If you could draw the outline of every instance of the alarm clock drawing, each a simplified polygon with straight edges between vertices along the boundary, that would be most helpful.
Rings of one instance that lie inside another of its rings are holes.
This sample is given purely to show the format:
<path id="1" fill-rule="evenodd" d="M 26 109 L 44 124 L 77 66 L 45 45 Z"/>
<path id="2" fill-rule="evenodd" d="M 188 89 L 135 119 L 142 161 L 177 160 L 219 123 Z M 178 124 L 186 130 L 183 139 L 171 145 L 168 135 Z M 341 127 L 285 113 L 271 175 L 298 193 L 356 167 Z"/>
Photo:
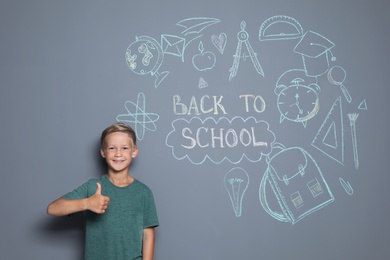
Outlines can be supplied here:
<path id="1" fill-rule="evenodd" d="M 316 83 L 312 83 L 308 86 L 301 84 L 305 80 L 298 78 L 292 80 L 291 85 L 278 88 L 277 106 L 281 116 L 280 119 L 280 124 L 286 119 L 295 122 L 302 123 L 306 128 L 307 121 L 312 118 L 318 113 L 319 109 L 319 97 L 318 93 L 320 89 Z"/>

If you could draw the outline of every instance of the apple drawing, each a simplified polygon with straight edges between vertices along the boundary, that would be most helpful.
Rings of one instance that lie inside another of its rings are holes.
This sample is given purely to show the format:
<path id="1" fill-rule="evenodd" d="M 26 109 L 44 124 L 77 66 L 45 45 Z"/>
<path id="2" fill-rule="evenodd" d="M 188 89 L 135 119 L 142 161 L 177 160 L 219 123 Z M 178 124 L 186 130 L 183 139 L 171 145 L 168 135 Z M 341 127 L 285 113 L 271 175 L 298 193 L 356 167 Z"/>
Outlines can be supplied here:
<path id="1" fill-rule="evenodd" d="M 198 48 L 200 52 L 200 54 L 193 55 L 192 62 L 195 68 L 199 71 L 205 71 L 213 68 L 215 64 L 216 60 L 215 54 L 212 52 L 208 51 L 204 52 L 204 49 L 202 41 L 199 44 Z"/>

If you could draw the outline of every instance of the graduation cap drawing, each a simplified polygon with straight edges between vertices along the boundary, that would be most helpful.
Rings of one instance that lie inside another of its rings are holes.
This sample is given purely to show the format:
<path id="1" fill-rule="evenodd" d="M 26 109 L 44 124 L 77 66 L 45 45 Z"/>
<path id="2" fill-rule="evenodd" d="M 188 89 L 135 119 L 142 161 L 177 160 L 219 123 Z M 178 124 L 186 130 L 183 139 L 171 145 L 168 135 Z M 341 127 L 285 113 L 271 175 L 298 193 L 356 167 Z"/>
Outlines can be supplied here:
<path id="1" fill-rule="evenodd" d="M 329 68 L 329 60 L 328 53 L 332 55 L 330 51 L 335 45 L 335 44 L 323 36 L 315 32 L 311 31 L 307 31 L 295 47 L 294 52 L 302 55 L 303 62 L 307 77 L 308 76 L 319 76 L 327 72 Z"/>

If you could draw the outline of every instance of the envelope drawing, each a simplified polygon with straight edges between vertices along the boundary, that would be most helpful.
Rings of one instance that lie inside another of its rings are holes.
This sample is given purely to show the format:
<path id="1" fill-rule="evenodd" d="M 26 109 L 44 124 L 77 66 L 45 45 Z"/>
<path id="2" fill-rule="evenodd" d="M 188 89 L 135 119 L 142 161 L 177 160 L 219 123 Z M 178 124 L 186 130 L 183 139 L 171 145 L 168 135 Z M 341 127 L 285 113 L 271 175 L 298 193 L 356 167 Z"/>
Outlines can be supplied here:
<path id="1" fill-rule="evenodd" d="M 185 38 L 173 35 L 164 34 L 162 35 L 161 36 L 161 46 L 164 53 L 164 54 L 168 54 L 179 57 L 183 57 L 184 50 L 186 46 L 185 43 Z"/>

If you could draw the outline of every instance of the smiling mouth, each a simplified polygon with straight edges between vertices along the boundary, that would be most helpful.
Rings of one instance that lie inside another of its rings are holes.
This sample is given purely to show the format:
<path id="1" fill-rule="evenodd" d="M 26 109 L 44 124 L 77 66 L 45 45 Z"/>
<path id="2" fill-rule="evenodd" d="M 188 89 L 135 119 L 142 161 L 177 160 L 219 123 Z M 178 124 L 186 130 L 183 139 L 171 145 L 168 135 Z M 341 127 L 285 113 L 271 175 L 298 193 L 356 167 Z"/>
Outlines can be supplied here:
<path id="1" fill-rule="evenodd" d="M 124 160 L 113 160 L 114 163 L 120 163 L 124 162 Z"/>

